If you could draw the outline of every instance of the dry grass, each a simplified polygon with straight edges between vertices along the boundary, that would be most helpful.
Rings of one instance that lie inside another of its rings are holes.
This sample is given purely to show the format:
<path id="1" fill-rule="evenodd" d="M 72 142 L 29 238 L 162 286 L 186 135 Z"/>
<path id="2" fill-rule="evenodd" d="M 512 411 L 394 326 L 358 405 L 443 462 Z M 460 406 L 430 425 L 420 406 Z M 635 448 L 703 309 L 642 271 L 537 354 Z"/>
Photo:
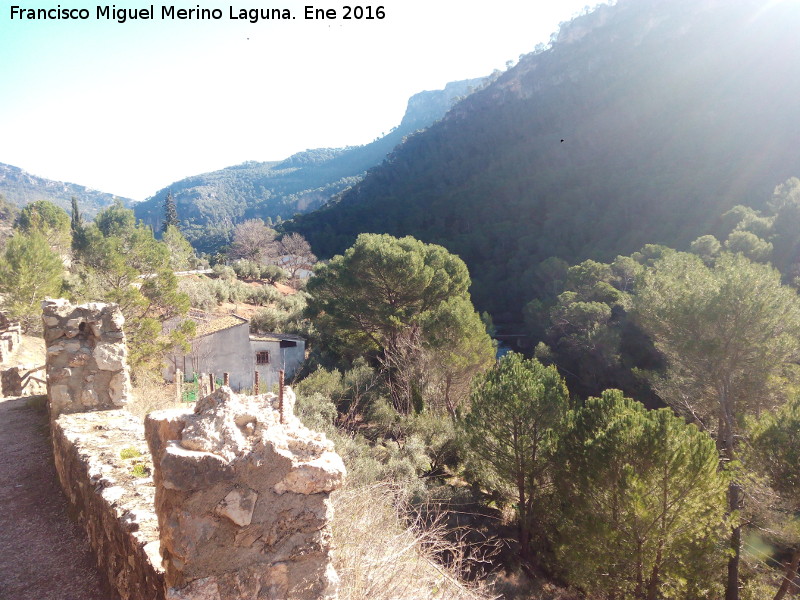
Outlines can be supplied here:
<path id="1" fill-rule="evenodd" d="M 165 383 L 157 377 L 149 377 L 145 376 L 138 377 L 132 391 L 132 397 L 126 407 L 129 412 L 143 419 L 149 413 L 157 410 L 187 406 L 183 403 L 176 400 L 175 384 Z"/>
<path id="2" fill-rule="evenodd" d="M 505 600 L 579 600 L 586 598 L 574 590 L 570 590 L 548 581 L 532 579 L 519 572 L 509 574 L 501 574 L 493 579 L 494 590 Z"/>
<path id="3" fill-rule="evenodd" d="M 333 521 L 334 563 L 341 580 L 339 600 L 466 600 L 487 600 L 498 597 L 489 593 L 485 587 L 468 585 L 458 579 L 458 558 L 461 554 L 457 546 L 445 540 L 442 529 L 436 525 L 423 526 L 418 522 L 409 527 L 404 524 L 398 513 L 394 491 L 391 486 L 380 484 L 361 488 L 345 489 L 334 495 L 335 516 Z M 444 567 L 434 559 L 444 554 L 457 557 L 450 567 Z"/>

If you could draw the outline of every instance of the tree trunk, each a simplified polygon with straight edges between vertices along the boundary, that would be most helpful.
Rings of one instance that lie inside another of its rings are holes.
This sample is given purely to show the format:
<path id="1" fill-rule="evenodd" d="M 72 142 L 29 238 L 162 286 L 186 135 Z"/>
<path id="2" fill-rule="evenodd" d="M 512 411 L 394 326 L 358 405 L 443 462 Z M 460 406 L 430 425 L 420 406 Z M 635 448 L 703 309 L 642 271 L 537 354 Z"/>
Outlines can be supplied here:
<path id="1" fill-rule="evenodd" d="M 719 397 L 720 411 L 720 425 L 724 426 L 724 430 L 718 433 L 718 438 L 724 439 L 724 456 L 730 463 L 736 459 L 734 431 L 734 408 L 728 392 L 731 387 L 727 379 L 721 388 Z M 732 553 L 728 561 L 725 600 L 739 600 L 739 571 L 741 548 L 741 538 L 742 528 L 740 524 L 731 530 L 730 545 Z M 729 484 L 728 494 L 729 514 L 733 513 L 741 508 L 741 500 L 740 487 L 737 482 L 733 481 Z"/>
<path id="2" fill-rule="evenodd" d="M 519 529 L 520 545 L 520 558 L 527 564 L 530 560 L 530 533 L 524 520 L 521 516 L 520 519 Z"/>
<path id="3" fill-rule="evenodd" d="M 667 514 L 669 506 L 669 494 L 668 477 L 669 465 L 665 462 L 663 465 L 661 501 L 660 538 L 658 543 L 656 555 L 653 567 L 650 576 L 646 592 L 646 600 L 656 600 L 659 589 L 660 579 L 660 568 L 663 557 L 663 550 L 667 534 Z"/>
<path id="4" fill-rule="evenodd" d="M 528 516 L 524 480 L 524 473 L 523 475 L 520 468 L 517 475 L 518 497 L 519 505 L 518 509 L 519 515 L 519 525 L 520 555 L 521 559 L 526 562 L 530 560 L 530 537 L 528 527 Z"/>
<path id="5" fill-rule="evenodd" d="M 782 600 L 788 591 L 790 586 L 797 585 L 792 582 L 797 575 L 798 567 L 800 564 L 800 546 L 796 546 L 794 550 L 790 561 L 786 568 L 786 570 L 780 587 L 773 599 L 774 600 Z"/>
<path id="6" fill-rule="evenodd" d="M 523 563 L 528 563 L 530 556 L 529 548 L 530 542 L 527 519 L 528 521 L 527 506 L 525 488 L 525 474 L 523 468 L 522 458 L 520 452 L 520 435 L 518 429 L 518 425 L 515 421 L 513 425 L 512 440 L 515 456 L 516 480 L 518 495 L 518 500 L 520 555 Z"/>
<path id="7" fill-rule="evenodd" d="M 456 411 L 452 401 L 450 397 L 450 392 L 452 381 L 452 376 L 448 374 L 446 377 L 446 384 L 444 398 L 445 396 L 445 402 L 448 413 L 453 420 L 456 420 Z"/>
<path id="8" fill-rule="evenodd" d="M 644 584 L 642 552 L 642 545 L 641 541 L 638 541 L 636 550 L 637 554 L 636 575 L 636 580 L 635 597 L 642 600 L 645 596 L 644 591 Z"/>
<path id="9" fill-rule="evenodd" d="M 661 549 L 659 549 L 657 555 L 655 563 L 648 584 L 646 592 L 646 600 L 656 600 L 659 589 L 660 577 L 660 569 L 659 569 L 662 558 Z"/>
<path id="10" fill-rule="evenodd" d="M 406 385 L 407 381 L 403 381 L 401 370 L 401 354 L 399 336 L 398 334 L 392 334 L 389 339 L 384 349 L 384 361 L 389 388 L 390 395 L 393 405 L 397 412 L 403 415 L 408 415 L 411 411 L 411 401 L 409 392 Z"/>
<path id="11" fill-rule="evenodd" d="M 741 540 L 741 525 L 738 525 L 732 529 L 730 541 L 730 547 L 733 555 L 729 558 L 727 570 L 727 579 L 725 600 L 739 600 L 739 571 Z M 739 502 L 740 490 L 738 484 L 732 482 L 729 487 L 729 509 L 731 513 L 739 508 Z"/>

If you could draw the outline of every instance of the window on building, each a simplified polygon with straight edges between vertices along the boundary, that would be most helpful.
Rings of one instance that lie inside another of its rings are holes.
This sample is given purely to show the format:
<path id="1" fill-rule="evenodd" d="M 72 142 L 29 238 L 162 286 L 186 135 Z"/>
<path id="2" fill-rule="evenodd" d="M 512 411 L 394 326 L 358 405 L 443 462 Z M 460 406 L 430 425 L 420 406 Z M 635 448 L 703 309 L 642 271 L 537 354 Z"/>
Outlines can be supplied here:
<path id="1" fill-rule="evenodd" d="M 266 365 L 270 363 L 270 355 L 269 351 L 257 351 L 256 354 L 256 365 Z"/>

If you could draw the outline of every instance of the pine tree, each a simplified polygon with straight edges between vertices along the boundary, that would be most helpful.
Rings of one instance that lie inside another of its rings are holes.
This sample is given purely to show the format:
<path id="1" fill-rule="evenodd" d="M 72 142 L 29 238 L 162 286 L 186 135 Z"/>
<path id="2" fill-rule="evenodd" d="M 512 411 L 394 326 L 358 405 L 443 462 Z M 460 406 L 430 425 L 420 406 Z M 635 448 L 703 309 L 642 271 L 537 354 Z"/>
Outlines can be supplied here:
<path id="1" fill-rule="evenodd" d="M 645 273 L 639 286 L 635 306 L 638 321 L 668 362 L 665 377 L 653 380 L 660 396 L 668 403 L 715 435 L 721 459 L 725 462 L 738 461 L 743 417 L 759 414 L 770 405 L 774 387 L 785 366 L 796 362 L 800 353 L 800 302 L 794 289 L 781 285 L 780 274 L 769 266 L 751 262 L 742 255 L 723 254 L 708 268 L 699 256 L 676 253 L 664 257 Z M 739 600 L 739 568 L 743 524 L 733 521 L 725 600 Z M 729 510 L 732 515 L 741 510 L 745 497 L 741 482 L 732 480 L 729 489 Z"/>
<path id="2" fill-rule="evenodd" d="M 173 226 L 179 229 L 180 222 L 178 218 L 176 204 L 173 196 L 171 192 L 168 192 L 164 202 L 164 221 L 162 227 L 162 232 L 166 232 L 169 226 Z"/>
<path id="3" fill-rule="evenodd" d="M 468 444 L 480 462 L 477 468 L 483 469 L 494 487 L 516 502 L 521 558 L 531 559 L 531 535 L 541 530 L 544 490 L 548 488 L 553 465 L 551 451 L 567 412 L 569 391 L 554 366 L 546 367 L 536 360 L 526 360 L 522 355 L 512 352 L 505 355 L 494 369 L 487 372 L 474 388 L 471 399 L 471 410 L 464 420 L 464 428 Z"/>
<path id="4" fill-rule="evenodd" d="M 338 345 L 345 352 L 366 352 L 377 350 L 386 369 L 392 402 L 399 412 L 408 414 L 413 406 L 412 397 L 419 389 L 419 382 L 410 377 L 409 362 L 417 353 L 415 346 L 423 319 L 439 309 L 451 298 L 462 297 L 468 302 L 469 274 L 463 261 L 440 246 L 425 243 L 410 237 L 399 239 L 388 235 L 362 234 L 345 254 L 336 256 L 324 265 L 317 266 L 307 286 L 309 295 L 308 315 L 315 319 L 315 326 L 330 344 Z M 465 310 L 460 313 L 466 318 L 472 318 Z"/>
<path id="5" fill-rule="evenodd" d="M 30 234 L 36 232 L 42 234 L 53 251 L 60 255 L 65 255 L 68 251 L 71 243 L 70 222 L 70 217 L 64 209 L 47 200 L 38 200 L 25 206 L 22 210 L 17 222 L 17 227 L 19 231 Z"/>
<path id="6" fill-rule="evenodd" d="M 20 320 L 26 330 L 37 327 L 41 316 L 40 303 L 45 297 L 58 295 L 62 285 L 63 264 L 57 253 L 50 249 L 48 241 L 43 233 L 36 231 L 28 233 L 20 232 L 13 236 L 9 242 L 4 255 L 0 259 L 0 292 L 3 296 L 2 306 L 12 318 Z"/>
<path id="7" fill-rule="evenodd" d="M 569 413 L 554 459 L 557 470 L 555 477 L 563 511 L 556 552 L 572 583 L 582 587 L 590 598 L 634 598 L 642 600 L 670 597 L 698 598 L 712 596 L 709 590 L 714 586 L 722 557 L 718 542 L 723 530 L 727 475 L 719 470 L 717 453 L 713 439 L 667 409 L 652 411 L 616 390 L 607 390 L 598 398 L 589 398 L 584 406 Z"/>
<path id="8" fill-rule="evenodd" d="M 151 229 L 135 219 L 133 211 L 117 203 L 98 213 L 94 222 L 85 228 L 86 246 L 78 256 L 81 272 L 73 279 L 70 294 L 74 301 L 100 300 L 118 303 L 124 315 L 129 351 L 129 363 L 136 374 L 150 368 L 159 369 L 165 352 L 181 342 L 178 335 L 160 336 L 163 321 L 184 315 L 189 307 L 189 298 L 178 290 L 177 283 L 170 260 L 170 249 L 167 244 L 155 240 Z M 177 230 L 170 228 L 168 240 Z"/>

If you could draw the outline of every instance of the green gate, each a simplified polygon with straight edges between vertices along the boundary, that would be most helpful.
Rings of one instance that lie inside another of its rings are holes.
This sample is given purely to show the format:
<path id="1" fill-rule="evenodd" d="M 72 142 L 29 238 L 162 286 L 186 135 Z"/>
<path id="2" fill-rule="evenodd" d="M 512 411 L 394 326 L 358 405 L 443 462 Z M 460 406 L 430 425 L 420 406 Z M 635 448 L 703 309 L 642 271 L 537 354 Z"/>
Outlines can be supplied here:
<path id="1" fill-rule="evenodd" d="M 184 379 L 182 391 L 182 402 L 194 402 L 198 399 L 199 385 L 198 376 L 195 372 L 190 380 Z"/>

